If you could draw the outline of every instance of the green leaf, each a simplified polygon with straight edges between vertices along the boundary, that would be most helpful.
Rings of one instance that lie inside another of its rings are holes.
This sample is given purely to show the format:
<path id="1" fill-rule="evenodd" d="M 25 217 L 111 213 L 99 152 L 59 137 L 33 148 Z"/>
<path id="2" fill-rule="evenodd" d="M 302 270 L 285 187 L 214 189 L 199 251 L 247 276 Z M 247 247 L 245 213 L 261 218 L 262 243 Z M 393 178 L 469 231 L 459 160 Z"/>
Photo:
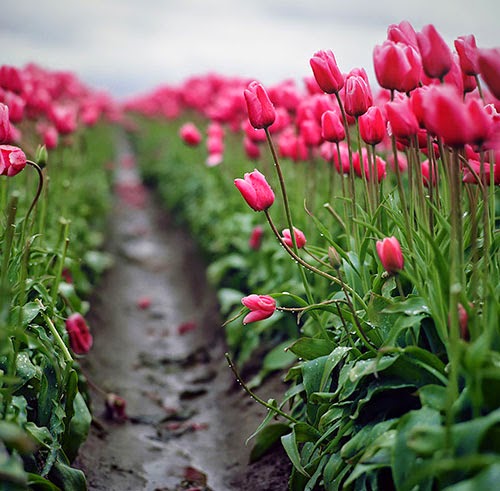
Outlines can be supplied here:
<path id="1" fill-rule="evenodd" d="M 302 337 L 297 340 L 289 347 L 289 351 L 295 354 L 296 356 L 305 360 L 311 360 L 330 354 L 335 347 L 334 343 L 331 341 L 326 339 Z"/>
<path id="2" fill-rule="evenodd" d="M 497 488 L 500 481 L 500 462 L 491 465 L 477 474 L 475 477 L 447 487 L 442 490 L 444 491 L 472 491 L 493 490 Z"/>
<path id="3" fill-rule="evenodd" d="M 91 424 L 92 416 L 82 395 L 78 392 L 74 398 L 72 404 L 74 409 L 74 413 L 70 421 L 69 429 L 65 435 L 64 442 L 64 450 L 70 462 L 75 458 L 81 445 L 86 440 Z"/>
<path id="4" fill-rule="evenodd" d="M 308 478 L 311 477 L 307 471 L 304 468 L 301 462 L 300 454 L 298 449 L 294 429 L 291 433 L 282 436 L 281 439 L 282 444 L 288 456 L 294 467 L 299 473 Z"/>
<path id="5" fill-rule="evenodd" d="M 279 423 L 274 423 L 276 424 L 269 425 L 264 428 L 258 433 L 255 444 L 250 454 L 250 463 L 254 462 L 261 458 L 271 447 L 279 441 L 282 436 L 290 432 L 290 428 L 287 424 Z"/>
<path id="6" fill-rule="evenodd" d="M 384 308 L 382 312 L 391 313 L 403 313 L 409 316 L 420 314 L 430 315 L 429 309 L 425 301 L 422 297 L 418 296 L 408 296 L 406 300 L 402 302 L 395 302 L 391 305 Z"/>
<path id="7" fill-rule="evenodd" d="M 58 459 L 55 463 L 50 472 L 50 478 L 55 484 L 59 486 L 65 491 L 87 491 L 87 485 L 84 473 L 80 470 L 72 467 Z"/>
<path id="8" fill-rule="evenodd" d="M 14 423 L 9 421 L 0 421 L 0 440 L 10 449 L 14 449 L 22 454 L 27 454 L 33 452 L 36 447 L 35 443 L 31 437 L 21 427 Z"/>

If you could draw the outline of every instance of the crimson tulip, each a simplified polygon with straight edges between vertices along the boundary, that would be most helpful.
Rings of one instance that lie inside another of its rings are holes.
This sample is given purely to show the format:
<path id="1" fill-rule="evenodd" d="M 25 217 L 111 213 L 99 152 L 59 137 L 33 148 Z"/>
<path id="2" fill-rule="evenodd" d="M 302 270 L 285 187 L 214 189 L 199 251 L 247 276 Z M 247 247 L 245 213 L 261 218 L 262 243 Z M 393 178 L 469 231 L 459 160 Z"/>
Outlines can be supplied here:
<path id="1" fill-rule="evenodd" d="M 497 99 L 500 99 L 500 48 L 494 48 L 490 49 L 480 49 L 478 57 L 480 73 L 488 88 Z"/>
<path id="2" fill-rule="evenodd" d="M 301 248 L 304 247 L 307 241 L 304 233 L 299 229 L 293 226 L 297 248 Z M 291 230 L 287 228 L 282 231 L 282 235 L 283 235 L 282 239 L 285 244 L 290 247 L 293 247 L 293 243 L 290 231 Z"/>
<path id="3" fill-rule="evenodd" d="M 15 146 L 9 145 L 0 145 L 0 175 L 13 176 L 23 170 L 26 165 L 26 156 L 24 152 L 19 148 Z"/>
<path id="4" fill-rule="evenodd" d="M 276 116 L 276 112 L 274 106 L 270 100 L 266 91 L 262 85 L 255 81 L 254 81 L 249 84 L 248 88 L 244 90 L 244 95 L 247 107 L 248 115 L 250 122 L 254 128 L 259 129 L 267 128 L 274 123 Z"/>
<path id="5" fill-rule="evenodd" d="M 243 324 L 246 324 L 262 320 L 271 317 L 276 309 L 276 301 L 271 297 L 267 295 L 262 295 L 252 294 L 242 298 L 241 301 L 244 306 L 250 309 L 251 312 L 246 315 L 243 320 Z"/>
<path id="6" fill-rule="evenodd" d="M 255 250 L 259 250 L 261 246 L 264 232 L 263 226 L 257 225 L 252 230 L 249 240 L 249 245 L 250 249 Z"/>
<path id="7" fill-rule="evenodd" d="M 315 53 L 310 60 L 310 65 L 313 71 L 314 77 L 319 87 L 325 92 L 329 94 L 338 93 L 344 85 L 344 77 L 338 66 L 334 55 L 331 50 L 320 50 Z"/>
<path id="8" fill-rule="evenodd" d="M 184 142 L 185 143 L 190 146 L 197 146 L 201 141 L 202 137 L 200 132 L 194 123 L 190 122 L 186 122 L 188 123 L 183 124 L 179 130 L 179 135 Z"/>
<path id="9" fill-rule="evenodd" d="M 244 174 L 244 179 L 235 179 L 234 183 L 249 206 L 256 211 L 265 211 L 273 204 L 275 197 L 274 193 L 262 173 L 261 174 L 256 168 L 253 172 Z"/>
<path id="10" fill-rule="evenodd" d="M 345 137 L 345 129 L 343 124 L 339 113 L 335 110 L 328 110 L 323 113 L 321 117 L 321 135 L 323 139 L 329 142 L 338 142 L 342 141 Z"/>
<path id="11" fill-rule="evenodd" d="M 354 117 L 360 116 L 366 112 L 372 103 L 372 97 L 370 87 L 363 77 L 359 75 L 352 75 L 347 77 L 345 85 L 344 105 L 346 113 Z"/>
<path id="12" fill-rule="evenodd" d="M 454 42 L 454 45 L 458 55 L 461 69 L 465 75 L 477 75 L 479 72 L 479 68 L 478 51 L 474 35 L 459 36 Z"/>
<path id="13" fill-rule="evenodd" d="M 66 319 L 66 328 L 69 338 L 70 346 L 75 354 L 84 354 L 88 353 L 93 343 L 93 339 L 88 326 L 83 316 L 79 313 L 74 313 Z"/>
<path id="14" fill-rule="evenodd" d="M 367 112 L 359 117 L 359 123 L 360 135 L 364 142 L 368 144 L 373 145 L 380 143 L 384 138 L 386 134 L 386 126 L 385 119 L 381 110 L 378 106 L 371 106 L 367 111 Z"/>
<path id="15" fill-rule="evenodd" d="M 376 242 L 376 250 L 383 267 L 390 274 L 395 274 L 404 268 L 404 259 L 400 244 L 396 237 L 392 236 L 393 237 L 387 237 Z"/>
<path id="16" fill-rule="evenodd" d="M 422 59 L 423 69 L 426 75 L 431 78 L 441 79 L 450 71 L 452 64 L 452 54 L 451 50 L 436 29 L 431 23 L 422 28 L 422 31 L 417 33 L 417 40 L 420 53 Z"/>

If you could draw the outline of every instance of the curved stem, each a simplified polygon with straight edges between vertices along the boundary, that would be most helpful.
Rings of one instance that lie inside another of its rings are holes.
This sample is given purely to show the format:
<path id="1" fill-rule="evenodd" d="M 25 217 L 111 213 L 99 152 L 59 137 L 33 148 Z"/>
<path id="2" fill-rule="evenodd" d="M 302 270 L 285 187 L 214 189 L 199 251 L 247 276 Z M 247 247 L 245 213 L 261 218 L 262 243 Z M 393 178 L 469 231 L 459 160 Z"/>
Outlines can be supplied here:
<path id="1" fill-rule="evenodd" d="M 362 298 L 350 287 L 343 282 L 337 278 L 313 266 L 304 260 L 289 247 L 284 241 L 280 235 L 267 209 L 264 212 L 269 223 L 275 235 L 278 239 L 280 243 L 291 256 L 297 262 L 306 268 L 315 273 L 333 282 L 342 287 L 344 285 L 351 294 L 360 302 L 364 309 L 368 309 L 366 305 Z"/>
<path id="2" fill-rule="evenodd" d="M 247 386 L 241 378 L 233 362 L 228 353 L 225 353 L 225 357 L 231 369 L 237 380 L 242 387 L 254 400 L 262 405 L 268 409 L 283 417 L 289 421 L 298 425 L 299 421 L 276 407 L 268 403 L 259 397 L 247 387 Z"/>
<path id="3" fill-rule="evenodd" d="M 32 161 L 27 160 L 27 164 L 31 166 L 37 171 L 39 179 L 37 190 L 29 209 L 26 215 L 25 220 L 26 224 L 30 215 L 36 204 L 37 203 L 42 191 L 44 182 L 43 174 L 42 170 L 38 164 Z"/>

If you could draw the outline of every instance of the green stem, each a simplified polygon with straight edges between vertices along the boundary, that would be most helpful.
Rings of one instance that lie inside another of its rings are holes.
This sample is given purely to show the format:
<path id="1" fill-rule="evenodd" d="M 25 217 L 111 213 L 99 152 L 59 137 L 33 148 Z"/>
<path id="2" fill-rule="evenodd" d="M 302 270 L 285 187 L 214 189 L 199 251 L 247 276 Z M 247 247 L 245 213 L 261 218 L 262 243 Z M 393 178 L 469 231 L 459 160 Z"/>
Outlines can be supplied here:
<path id="1" fill-rule="evenodd" d="M 62 351 L 64 358 L 67 363 L 73 363 L 73 358 L 62 338 L 49 316 L 45 312 L 46 307 L 43 304 L 40 299 L 35 299 L 36 302 L 40 307 L 42 315 L 45 320 L 46 321 L 50 331 L 53 336 L 56 343 Z"/>
<path id="2" fill-rule="evenodd" d="M 269 410 L 283 417 L 292 423 L 297 424 L 301 422 L 284 412 L 280 409 L 268 403 L 262 399 L 249 389 L 240 376 L 233 362 L 228 353 L 225 353 L 225 357 L 231 369 L 237 380 L 244 390 L 248 394 L 257 402 L 265 407 Z"/>

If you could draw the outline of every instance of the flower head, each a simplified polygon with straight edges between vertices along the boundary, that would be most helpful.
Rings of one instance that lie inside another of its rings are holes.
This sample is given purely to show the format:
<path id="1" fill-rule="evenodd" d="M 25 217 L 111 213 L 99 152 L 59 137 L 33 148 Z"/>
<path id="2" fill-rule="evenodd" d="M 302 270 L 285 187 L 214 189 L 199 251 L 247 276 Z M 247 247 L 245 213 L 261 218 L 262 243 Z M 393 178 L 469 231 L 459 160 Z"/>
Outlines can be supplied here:
<path id="1" fill-rule="evenodd" d="M 66 321 L 66 328 L 69 338 L 70 346 L 74 353 L 79 354 L 87 354 L 93 343 L 93 339 L 88 326 L 83 316 L 79 313 L 73 313 Z"/>
<path id="2" fill-rule="evenodd" d="M 249 120 L 253 127 L 257 129 L 267 128 L 274 123 L 276 116 L 276 112 L 274 106 L 270 100 L 266 91 L 262 85 L 255 81 L 254 81 L 249 84 L 248 88 L 244 91 L 244 95 L 247 107 Z"/>
<path id="3" fill-rule="evenodd" d="M 244 179 L 235 179 L 234 183 L 250 207 L 256 211 L 265 211 L 273 204 L 275 197 L 274 193 L 262 173 L 261 174 L 256 168 L 253 172 L 244 174 Z"/>
<path id="4" fill-rule="evenodd" d="M 243 320 L 243 324 L 254 322 L 268 318 L 276 311 L 276 301 L 271 297 L 267 295 L 262 295 L 252 294 L 241 299 L 242 304 L 246 307 L 250 309 L 251 312 L 246 315 Z"/>
<path id="5" fill-rule="evenodd" d="M 15 146 L 9 145 L 0 145 L 0 175 L 14 176 L 18 173 L 23 170 L 26 165 L 26 156 L 23 151 L 19 148 Z"/>
<path id="6" fill-rule="evenodd" d="M 306 238 L 303 232 L 297 228 L 293 226 L 296 244 L 299 249 L 305 246 L 306 242 Z M 282 230 L 283 237 L 282 238 L 284 243 L 289 247 L 293 247 L 292 237 L 289 228 Z"/>
<path id="7" fill-rule="evenodd" d="M 322 50 L 317 52 L 316 52 L 310 60 L 310 65 L 313 71 L 314 77 L 319 87 L 325 92 L 329 94 L 337 93 L 344 85 L 344 77 L 339 69 L 334 55 L 331 50 Z"/>
<path id="8" fill-rule="evenodd" d="M 390 274 L 395 274 L 404 268 L 404 259 L 399 241 L 394 236 L 385 238 L 376 242 L 376 249 L 380 260 L 385 270 Z"/>

